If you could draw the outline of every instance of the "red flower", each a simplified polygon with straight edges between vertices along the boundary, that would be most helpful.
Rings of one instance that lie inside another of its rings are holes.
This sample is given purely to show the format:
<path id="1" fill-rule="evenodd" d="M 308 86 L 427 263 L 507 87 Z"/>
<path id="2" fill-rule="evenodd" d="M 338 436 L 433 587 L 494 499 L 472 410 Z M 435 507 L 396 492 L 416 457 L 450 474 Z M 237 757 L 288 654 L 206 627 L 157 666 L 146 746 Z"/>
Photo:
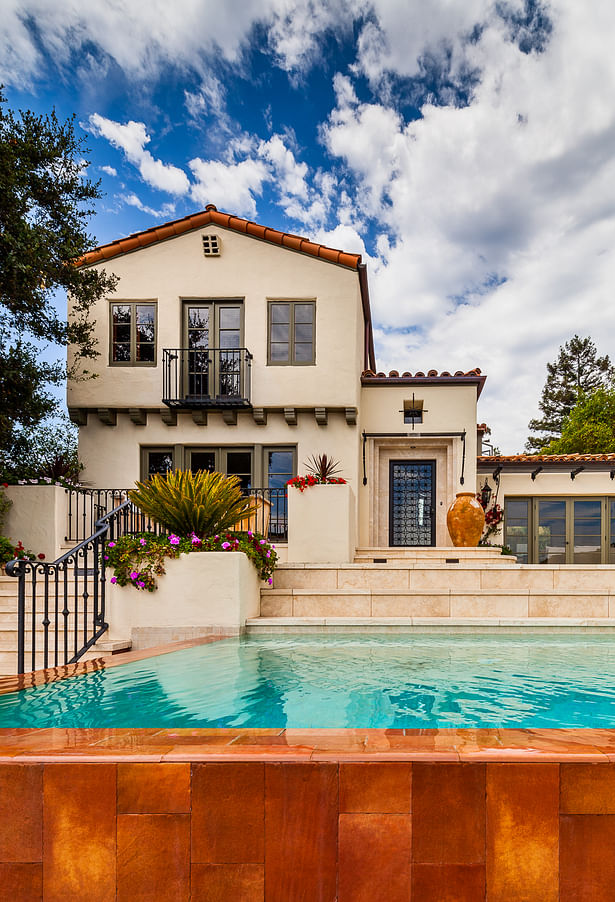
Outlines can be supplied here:
<path id="1" fill-rule="evenodd" d="M 2 486 L 4 488 L 8 488 L 8 483 L 3 483 Z"/>
<path id="2" fill-rule="evenodd" d="M 38 555 L 38 559 L 41 560 L 45 560 L 45 556 L 46 557 L 44 553 L 39 553 Z"/>

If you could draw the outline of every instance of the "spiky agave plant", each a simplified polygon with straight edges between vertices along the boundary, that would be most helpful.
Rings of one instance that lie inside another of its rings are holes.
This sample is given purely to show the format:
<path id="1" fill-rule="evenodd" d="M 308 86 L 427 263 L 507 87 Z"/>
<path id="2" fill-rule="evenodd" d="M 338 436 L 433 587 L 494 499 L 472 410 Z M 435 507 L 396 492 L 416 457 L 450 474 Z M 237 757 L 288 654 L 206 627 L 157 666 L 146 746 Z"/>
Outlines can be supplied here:
<path id="1" fill-rule="evenodd" d="M 339 461 L 329 456 L 326 454 L 312 455 L 303 463 L 308 472 L 316 476 L 321 482 L 325 483 L 330 479 L 336 476 L 341 472 Z"/>
<path id="2" fill-rule="evenodd" d="M 252 500 L 242 495 L 238 477 L 225 475 L 217 472 L 199 471 L 195 474 L 190 471 L 177 471 L 164 474 L 156 474 L 149 481 L 136 483 L 136 488 L 128 492 L 130 499 L 141 511 L 171 532 L 181 536 L 187 536 L 193 532 L 202 539 L 233 527 L 236 523 L 253 512 L 254 506 Z"/>

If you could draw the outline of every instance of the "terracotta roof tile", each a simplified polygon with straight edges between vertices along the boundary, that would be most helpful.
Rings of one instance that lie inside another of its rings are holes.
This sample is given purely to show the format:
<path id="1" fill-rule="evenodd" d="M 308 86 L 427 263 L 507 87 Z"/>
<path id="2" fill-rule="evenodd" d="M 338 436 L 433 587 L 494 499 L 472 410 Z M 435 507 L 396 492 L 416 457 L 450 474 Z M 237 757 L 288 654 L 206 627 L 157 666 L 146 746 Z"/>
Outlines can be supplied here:
<path id="1" fill-rule="evenodd" d="M 313 242 L 305 238 L 273 229 L 217 210 L 215 206 L 211 204 L 206 206 L 205 210 L 168 223 L 145 230 L 96 248 L 75 261 L 78 266 L 91 265 L 184 233 L 190 230 L 202 227 L 211 223 L 279 245 L 331 262 L 353 269 L 358 269 L 361 262 L 361 255 L 348 253 Z"/>
<path id="2" fill-rule="evenodd" d="M 611 462 L 615 463 L 615 453 L 595 454 L 585 454 L 575 453 L 573 454 L 549 455 L 535 454 L 537 455 L 524 454 L 480 456 L 477 459 L 479 463 L 487 463 L 491 464 L 506 463 L 557 463 L 594 462 L 598 461 Z"/>
<path id="3" fill-rule="evenodd" d="M 486 378 L 478 367 L 466 372 L 458 371 L 452 376 L 447 370 L 439 374 L 437 370 L 429 370 L 426 376 L 423 371 L 418 371 L 413 375 L 409 372 L 405 372 L 400 376 L 398 370 L 391 370 L 388 375 L 383 372 L 376 372 L 372 370 L 365 370 L 361 375 L 362 385 L 409 384 L 469 384 L 476 384 L 478 389 L 477 396 L 481 394 Z"/>

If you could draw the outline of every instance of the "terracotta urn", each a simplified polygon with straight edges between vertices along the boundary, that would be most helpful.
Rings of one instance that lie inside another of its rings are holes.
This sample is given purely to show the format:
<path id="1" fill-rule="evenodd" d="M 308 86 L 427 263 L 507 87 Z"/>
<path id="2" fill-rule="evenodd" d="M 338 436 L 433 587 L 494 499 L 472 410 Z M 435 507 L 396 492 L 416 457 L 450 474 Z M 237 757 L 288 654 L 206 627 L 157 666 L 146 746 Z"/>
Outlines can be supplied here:
<path id="1" fill-rule="evenodd" d="M 456 498 L 449 508 L 447 514 L 447 527 L 454 546 L 459 547 L 474 547 L 478 545 L 483 532 L 485 520 L 484 510 L 473 492 L 457 493 Z"/>

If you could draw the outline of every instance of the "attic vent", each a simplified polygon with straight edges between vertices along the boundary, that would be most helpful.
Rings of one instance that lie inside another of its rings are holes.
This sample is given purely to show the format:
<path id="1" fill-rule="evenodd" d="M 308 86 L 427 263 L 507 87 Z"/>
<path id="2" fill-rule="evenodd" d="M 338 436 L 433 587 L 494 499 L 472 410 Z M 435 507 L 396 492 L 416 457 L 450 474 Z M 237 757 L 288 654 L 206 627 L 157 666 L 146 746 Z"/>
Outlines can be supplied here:
<path id="1" fill-rule="evenodd" d="M 218 235 L 210 234 L 202 234 L 203 252 L 205 256 L 216 256 L 220 255 L 220 247 L 221 243 Z"/>

